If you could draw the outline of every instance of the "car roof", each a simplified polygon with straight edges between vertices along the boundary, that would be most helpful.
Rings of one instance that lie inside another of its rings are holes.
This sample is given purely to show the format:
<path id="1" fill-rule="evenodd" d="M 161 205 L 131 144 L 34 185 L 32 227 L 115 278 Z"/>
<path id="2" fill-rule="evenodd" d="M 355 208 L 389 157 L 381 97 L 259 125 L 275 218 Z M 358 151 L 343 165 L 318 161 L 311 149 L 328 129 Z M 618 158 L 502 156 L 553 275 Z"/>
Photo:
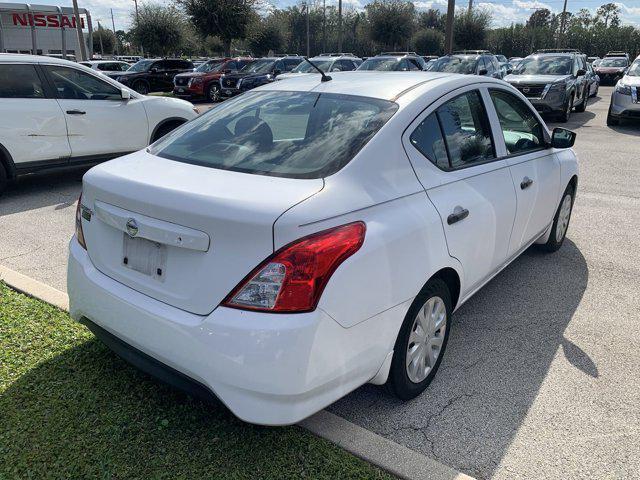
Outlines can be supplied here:
<path id="1" fill-rule="evenodd" d="M 77 65 L 77 63 L 72 61 L 59 58 L 40 55 L 17 54 L 7 53 L 0 53 L 0 62 L 23 63 L 41 63 L 60 64 L 69 65 L 67 64 Z"/>
<path id="2" fill-rule="evenodd" d="M 331 81 L 321 82 L 317 75 L 305 75 L 292 77 L 282 82 L 274 82 L 259 88 L 261 90 L 293 91 L 327 93 L 361 96 L 394 101 L 405 93 L 423 84 L 430 84 L 435 87 L 454 80 L 459 83 L 468 84 L 494 82 L 504 85 L 504 82 L 486 77 L 423 71 L 395 72 L 365 71 L 358 70 L 347 72 L 331 72 Z"/>

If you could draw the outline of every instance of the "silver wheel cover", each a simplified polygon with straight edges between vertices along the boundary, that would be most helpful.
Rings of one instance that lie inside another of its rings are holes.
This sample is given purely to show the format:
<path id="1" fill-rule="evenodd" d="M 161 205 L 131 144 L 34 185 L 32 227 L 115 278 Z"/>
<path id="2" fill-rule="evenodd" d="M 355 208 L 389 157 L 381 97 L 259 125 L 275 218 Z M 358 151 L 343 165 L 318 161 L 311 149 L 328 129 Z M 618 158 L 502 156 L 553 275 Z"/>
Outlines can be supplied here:
<path id="1" fill-rule="evenodd" d="M 572 206 L 572 198 L 570 194 L 566 194 L 562 202 L 559 213 L 556 228 L 555 235 L 555 239 L 557 243 L 561 242 L 565 235 L 568 227 Z"/>
<path id="2" fill-rule="evenodd" d="M 422 306 L 416 316 L 412 325 L 407 346 L 406 357 L 406 371 L 409 378 L 413 383 L 419 383 L 425 380 L 434 367 L 441 354 L 447 326 L 447 315 L 445 303 L 440 297 L 435 296 L 428 299 L 426 303 Z"/>

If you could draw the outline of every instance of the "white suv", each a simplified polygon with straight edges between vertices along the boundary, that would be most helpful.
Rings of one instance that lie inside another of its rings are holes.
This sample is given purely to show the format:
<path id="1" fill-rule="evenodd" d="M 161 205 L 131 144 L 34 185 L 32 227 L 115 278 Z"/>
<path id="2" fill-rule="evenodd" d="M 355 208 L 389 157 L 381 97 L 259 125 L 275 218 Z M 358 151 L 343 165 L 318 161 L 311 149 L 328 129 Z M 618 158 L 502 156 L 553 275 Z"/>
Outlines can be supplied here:
<path id="1" fill-rule="evenodd" d="M 96 163 L 141 149 L 183 123 L 198 116 L 191 103 L 182 100 L 157 97 L 145 97 L 102 75 L 76 63 L 44 56 L 0 54 L 0 159 L 0 193 L 8 181 L 22 174 L 46 169 Z"/>

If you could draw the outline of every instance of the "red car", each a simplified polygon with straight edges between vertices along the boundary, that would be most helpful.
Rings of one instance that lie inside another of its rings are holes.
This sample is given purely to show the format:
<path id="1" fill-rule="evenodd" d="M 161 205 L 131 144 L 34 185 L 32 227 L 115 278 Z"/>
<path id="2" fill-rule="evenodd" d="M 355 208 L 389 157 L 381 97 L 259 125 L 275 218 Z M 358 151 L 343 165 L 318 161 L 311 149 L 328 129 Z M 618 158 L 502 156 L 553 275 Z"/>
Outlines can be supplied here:
<path id="1" fill-rule="evenodd" d="M 174 87 L 173 92 L 175 96 L 188 99 L 204 98 L 212 102 L 216 102 L 220 100 L 220 85 L 219 80 L 222 75 L 237 72 L 254 59 L 246 57 L 238 57 L 236 58 L 224 58 L 212 59 L 201 65 L 193 71 L 176 75 L 174 78 Z"/>

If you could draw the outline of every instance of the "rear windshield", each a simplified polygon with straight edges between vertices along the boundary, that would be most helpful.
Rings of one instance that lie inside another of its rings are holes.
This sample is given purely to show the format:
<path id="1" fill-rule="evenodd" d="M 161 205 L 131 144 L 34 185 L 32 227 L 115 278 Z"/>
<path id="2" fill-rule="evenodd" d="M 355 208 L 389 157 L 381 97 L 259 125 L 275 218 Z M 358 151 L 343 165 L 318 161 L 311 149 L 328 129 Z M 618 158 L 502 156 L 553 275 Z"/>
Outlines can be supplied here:
<path id="1" fill-rule="evenodd" d="M 397 109 L 397 103 L 365 97 L 307 92 L 262 91 L 246 93 L 217 107 L 169 135 L 152 147 L 151 153 L 163 158 L 215 168 L 263 175 L 296 178 L 321 178 L 332 174 L 344 167 L 390 118 Z"/>

